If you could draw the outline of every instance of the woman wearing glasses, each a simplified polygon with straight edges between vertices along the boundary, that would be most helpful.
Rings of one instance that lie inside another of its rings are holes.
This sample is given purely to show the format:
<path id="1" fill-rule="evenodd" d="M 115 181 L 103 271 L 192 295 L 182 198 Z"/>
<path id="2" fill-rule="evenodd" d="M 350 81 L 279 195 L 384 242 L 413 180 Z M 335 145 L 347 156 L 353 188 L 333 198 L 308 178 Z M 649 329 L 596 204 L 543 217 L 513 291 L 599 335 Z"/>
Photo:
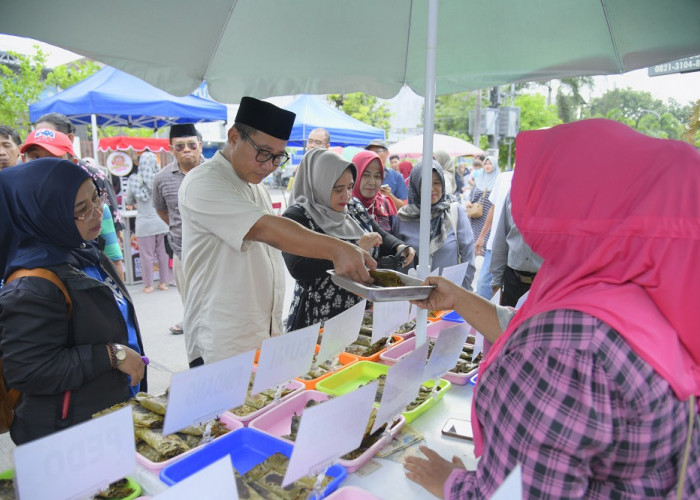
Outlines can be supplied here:
<path id="1" fill-rule="evenodd" d="M 96 412 L 127 400 L 139 390 L 146 390 L 143 348 L 134 309 L 125 287 L 108 257 L 98 249 L 94 241 L 101 231 L 104 201 L 89 173 L 71 162 L 55 158 L 43 158 L 0 172 L 0 265 L 5 283 L 0 292 L 0 348 L 2 352 L 3 374 L 8 386 L 22 392 L 10 431 L 12 440 L 19 445 L 87 420 Z M 15 271 L 46 268 L 57 276 L 71 300 L 71 308 L 59 286 L 48 279 L 36 276 L 16 276 Z"/>
<path id="2" fill-rule="evenodd" d="M 393 235 L 381 229 L 374 218 L 359 199 L 353 197 L 355 183 L 360 181 L 355 164 L 347 161 L 335 153 L 324 149 L 314 149 L 304 156 L 298 170 L 292 193 L 295 204 L 289 207 L 283 215 L 316 232 L 350 242 L 369 252 L 376 260 L 386 256 L 398 256 L 400 266 L 408 265 L 413 259 L 415 251 Z M 287 268 L 296 281 L 294 293 L 286 326 L 287 331 L 295 330 L 327 320 L 360 302 L 360 297 L 335 285 L 326 271 L 332 268 L 331 261 L 315 258 L 307 258 L 283 252 Z M 374 152 L 366 151 L 357 155 L 367 154 L 367 161 L 375 158 L 380 166 L 378 158 Z M 365 161 L 363 168 L 371 162 Z M 377 192 L 380 183 L 376 183 Z"/>

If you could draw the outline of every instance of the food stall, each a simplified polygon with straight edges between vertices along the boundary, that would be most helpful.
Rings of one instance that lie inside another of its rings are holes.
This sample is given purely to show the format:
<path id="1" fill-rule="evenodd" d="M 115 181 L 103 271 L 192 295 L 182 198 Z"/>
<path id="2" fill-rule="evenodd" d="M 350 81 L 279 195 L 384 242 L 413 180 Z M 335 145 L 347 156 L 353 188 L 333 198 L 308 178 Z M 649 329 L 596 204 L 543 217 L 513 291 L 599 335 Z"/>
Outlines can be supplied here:
<path id="1" fill-rule="evenodd" d="M 128 177 L 132 172 L 134 158 L 144 151 L 148 150 L 156 154 L 161 167 L 171 160 L 169 140 L 165 138 L 152 138 L 120 136 L 105 138 L 101 138 L 98 147 L 100 154 L 99 164 L 106 166 L 111 178 L 120 205 L 120 214 L 125 225 L 122 241 L 122 250 L 124 257 L 125 282 L 129 285 L 141 282 L 141 267 L 137 241 L 135 235 L 135 224 L 136 210 L 127 210 L 124 203 L 125 193 Z"/>

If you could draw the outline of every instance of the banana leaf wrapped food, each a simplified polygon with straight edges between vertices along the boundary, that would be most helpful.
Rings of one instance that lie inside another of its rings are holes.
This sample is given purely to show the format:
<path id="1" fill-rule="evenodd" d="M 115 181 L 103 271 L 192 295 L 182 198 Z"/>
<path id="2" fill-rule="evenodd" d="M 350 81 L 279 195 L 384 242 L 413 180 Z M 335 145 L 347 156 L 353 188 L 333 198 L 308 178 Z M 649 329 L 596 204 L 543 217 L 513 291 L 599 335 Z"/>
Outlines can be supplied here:
<path id="1" fill-rule="evenodd" d="M 241 476 L 236 475 L 237 479 L 237 486 L 245 485 L 239 489 L 239 498 L 256 499 L 260 498 L 269 499 L 307 499 L 314 488 L 315 481 L 314 477 L 306 476 L 285 487 L 281 486 L 289 460 L 285 455 L 276 452 Z M 325 477 L 322 484 L 322 488 L 326 487 L 333 478 Z"/>
<path id="2" fill-rule="evenodd" d="M 164 436 L 161 429 L 151 429 L 140 427 L 135 427 L 134 431 L 137 438 L 145 442 L 154 449 L 161 456 L 166 460 L 190 450 L 190 447 L 180 438 L 174 434 Z"/>
<path id="3" fill-rule="evenodd" d="M 15 492 L 14 483 L 13 479 L 2 479 L 0 482 L 0 500 L 14 500 L 16 497 Z"/>
<path id="4" fill-rule="evenodd" d="M 108 488 L 97 493 L 94 497 L 96 499 L 119 499 L 126 498 L 134 494 L 134 489 L 130 485 L 127 479 L 125 478 L 108 485 Z"/>
<path id="5" fill-rule="evenodd" d="M 153 396 L 142 392 L 138 392 L 134 398 L 140 405 L 156 414 L 164 416 L 166 412 L 168 400 L 166 394 L 158 396 Z"/>

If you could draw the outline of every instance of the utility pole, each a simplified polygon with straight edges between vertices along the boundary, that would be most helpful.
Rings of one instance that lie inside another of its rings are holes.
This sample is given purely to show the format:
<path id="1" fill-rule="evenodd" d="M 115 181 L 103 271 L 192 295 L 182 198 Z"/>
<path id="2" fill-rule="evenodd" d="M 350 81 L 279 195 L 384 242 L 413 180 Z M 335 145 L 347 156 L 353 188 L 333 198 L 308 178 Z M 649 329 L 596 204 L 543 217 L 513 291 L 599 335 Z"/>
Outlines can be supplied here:
<path id="1" fill-rule="evenodd" d="M 491 88 L 490 92 L 491 108 L 498 109 L 499 105 L 499 88 L 500 87 L 496 86 Z M 489 135 L 490 148 L 496 150 L 498 149 L 498 143 L 499 137 L 498 132 L 498 128 L 496 125 L 493 135 Z"/>
<path id="2" fill-rule="evenodd" d="M 476 93 L 476 101 L 474 113 L 473 136 L 473 144 L 478 147 L 480 143 L 481 127 L 481 103 L 482 91 L 483 90 L 479 89 L 475 91 Z"/>

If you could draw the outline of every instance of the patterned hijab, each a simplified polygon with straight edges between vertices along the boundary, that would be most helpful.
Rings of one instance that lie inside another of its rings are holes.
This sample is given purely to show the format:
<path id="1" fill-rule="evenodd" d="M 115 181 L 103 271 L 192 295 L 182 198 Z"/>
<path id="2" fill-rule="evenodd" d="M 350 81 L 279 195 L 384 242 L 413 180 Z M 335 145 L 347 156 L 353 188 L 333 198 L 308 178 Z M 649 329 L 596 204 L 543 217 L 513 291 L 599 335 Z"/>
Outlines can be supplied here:
<path id="1" fill-rule="evenodd" d="M 6 278 L 14 269 L 45 267 L 68 263 L 80 268 L 98 263 L 100 254 L 94 242 L 86 243 L 82 238 L 74 220 L 74 207 L 76 195 L 82 183 L 91 177 L 84 169 L 69 161 L 58 158 L 41 158 L 0 172 L 0 268 Z"/>
<path id="2" fill-rule="evenodd" d="M 489 160 L 493 166 L 493 170 L 488 174 L 485 169 L 482 169 L 482 174 L 476 177 L 475 182 L 475 187 L 483 192 L 493 190 L 497 179 L 500 172 L 497 160 L 494 156 L 487 156 L 484 160 L 484 164 Z"/>
<path id="3" fill-rule="evenodd" d="M 330 199 L 333 187 L 348 167 L 353 175 L 353 179 L 357 180 L 357 172 L 354 164 L 345 160 L 336 153 L 325 149 L 320 148 L 311 150 L 305 154 L 299 166 L 292 189 L 292 193 L 294 202 L 303 206 L 315 222 L 327 235 L 347 240 L 357 240 L 366 233 L 359 225 L 347 212 L 337 212 L 330 207 Z"/>
<path id="4" fill-rule="evenodd" d="M 526 320 L 541 313 L 558 309 L 569 309 L 589 313 L 609 325 L 622 335 L 633 350 L 665 379 L 681 401 L 687 400 L 691 394 L 700 395 L 700 339 L 696 306 L 700 301 L 697 279 L 700 274 L 700 203 L 700 152 L 685 142 L 647 137 L 620 123 L 603 119 L 592 119 L 557 126 L 550 129 L 524 132 L 517 136 L 516 168 L 511 193 L 513 218 L 527 244 L 544 259 L 527 299 L 486 357 L 479 372 L 486 371 L 513 332 Z M 475 446 L 479 455 L 482 447 L 481 430 L 475 425 Z M 591 144 L 596 144 L 597 161 L 589 162 Z"/>
<path id="5" fill-rule="evenodd" d="M 156 155 L 149 151 L 142 153 L 139 159 L 138 172 L 129 177 L 128 190 L 133 193 L 138 202 L 149 202 L 152 198 L 153 179 L 159 170 Z"/>
<path id="6" fill-rule="evenodd" d="M 445 189 L 445 182 L 442 168 L 436 160 L 432 160 L 432 171 L 437 173 L 441 181 L 442 187 L 442 196 L 436 203 L 431 206 L 430 223 L 430 256 L 443 246 L 449 230 L 452 226 L 450 218 L 445 216 L 450 209 L 450 198 L 446 196 Z M 399 220 L 410 221 L 420 220 L 421 192 L 421 182 L 423 163 L 422 161 L 415 165 L 411 172 L 408 187 L 408 195 L 407 204 L 398 211 Z"/>
<path id="7" fill-rule="evenodd" d="M 381 177 L 383 182 L 385 175 L 385 170 L 379 157 L 374 151 L 364 150 L 354 155 L 353 162 L 357 168 L 357 178 L 353 188 L 352 196 L 360 200 L 369 213 L 375 216 L 391 216 L 396 214 L 396 208 L 392 201 L 387 204 L 387 197 L 378 190 L 376 194 L 370 198 L 363 196 L 360 190 L 361 179 L 364 172 L 373 160 L 377 160 L 379 164 Z"/>

